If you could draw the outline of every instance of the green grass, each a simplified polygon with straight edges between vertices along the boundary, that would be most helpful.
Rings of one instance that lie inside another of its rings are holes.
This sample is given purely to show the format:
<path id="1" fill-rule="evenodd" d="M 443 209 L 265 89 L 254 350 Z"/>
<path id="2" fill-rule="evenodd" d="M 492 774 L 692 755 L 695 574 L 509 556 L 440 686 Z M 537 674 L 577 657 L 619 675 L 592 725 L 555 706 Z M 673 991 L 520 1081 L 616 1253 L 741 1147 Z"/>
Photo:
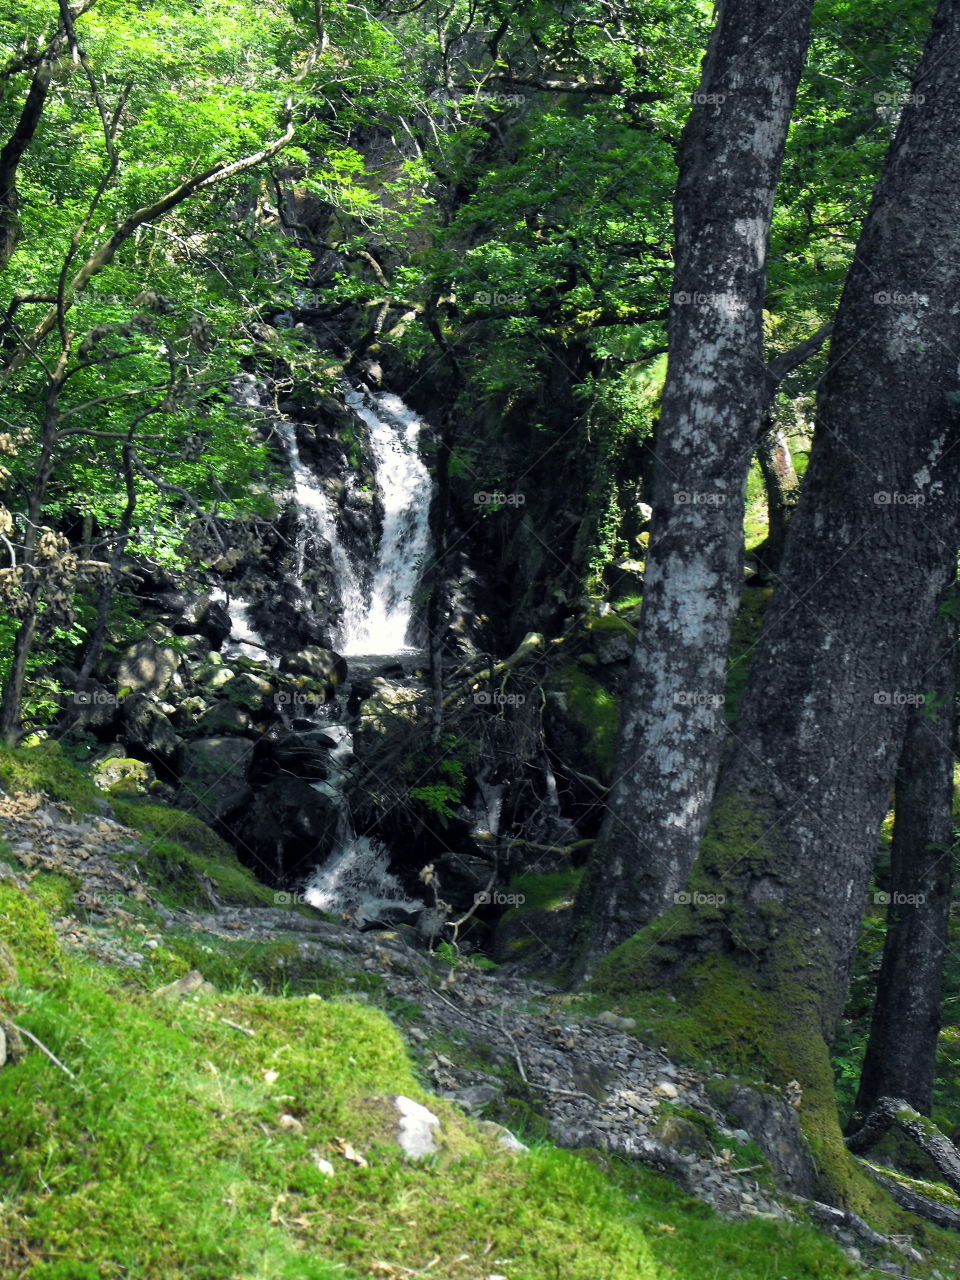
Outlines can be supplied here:
<path id="1" fill-rule="evenodd" d="M 172 1003 L 157 1000 L 112 968 L 60 954 L 42 898 L 3 884 L 0 889 L 0 938 L 17 956 L 20 983 L 4 991 L 19 1023 L 39 1037 L 75 1076 L 72 1080 L 37 1050 L 0 1072 L 0 1171 L 4 1185 L 0 1230 L 8 1274 L 43 1280 L 351 1280 L 400 1277 L 420 1269 L 443 1280 L 479 1280 L 494 1273 L 521 1280 L 747 1280 L 829 1280 L 854 1274 L 833 1244 L 806 1228 L 761 1221 L 726 1223 L 658 1178 L 542 1145 L 520 1159 L 504 1153 L 470 1121 L 420 1089 L 399 1035 L 383 1013 L 359 1001 L 239 991 Z M 384 1136 L 377 1098 L 398 1091 L 425 1102 L 442 1118 L 446 1137 L 438 1154 L 419 1166 L 406 1163 Z M 199 935 L 182 959 L 225 984 L 244 975 L 243 956 Z M 343 1137 L 369 1160 L 365 1169 L 350 1163 L 335 1148 Z M 288 1132 L 278 1124 L 282 1114 L 295 1116 L 304 1131 Z M 314 1151 L 334 1165 L 332 1179 L 315 1167 Z"/>
<path id="2" fill-rule="evenodd" d="M 34 746 L 11 749 L 0 746 L 0 785 L 9 792 L 45 793 L 52 800 L 73 810 L 81 816 L 101 812 L 104 796 L 95 785 L 90 776 L 65 754 L 58 742 L 44 741 Z"/>

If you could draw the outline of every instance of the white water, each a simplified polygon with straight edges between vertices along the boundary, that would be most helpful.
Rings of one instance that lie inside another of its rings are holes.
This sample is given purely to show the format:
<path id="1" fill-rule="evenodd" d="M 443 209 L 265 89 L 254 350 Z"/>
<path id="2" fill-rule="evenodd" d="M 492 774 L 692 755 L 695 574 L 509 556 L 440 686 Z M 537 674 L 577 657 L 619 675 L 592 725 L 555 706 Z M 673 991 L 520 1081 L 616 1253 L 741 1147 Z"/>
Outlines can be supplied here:
<path id="1" fill-rule="evenodd" d="M 348 914 L 357 925 L 389 920 L 396 911 L 410 912 L 422 909 L 425 904 L 409 899 L 398 879 L 389 872 L 389 853 L 377 842 L 367 837 L 356 837 L 347 803 L 342 794 L 342 787 L 348 775 L 352 756 L 352 736 L 344 725 L 324 725 L 324 732 L 337 739 L 337 746 L 330 752 L 331 772 L 325 780 L 311 785 L 338 800 L 339 806 L 336 846 L 322 867 L 317 868 L 305 886 L 304 895 L 308 904 L 326 912 Z"/>
<path id="2" fill-rule="evenodd" d="M 343 640 L 361 626 L 365 611 L 364 596 L 356 570 L 340 539 L 328 497 L 314 475 L 301 461 L 294 423 L 281 418 L 276 424 L 283 440 L 294 481 L 296 501 L 301 513 L 297 537 L 297 577 L 301 578 L 304 570 L 308 529 L 311 524 L 329 546 L 340 598 L 341 610 L 339 627 L 338 647 L 342 647 Z"/>
<path id="3" fill-rule="evenodd" d="M 394 919 L 397 911 L 413 914 L 426 906 L 407 897 L 399 880 L 388 871 L 389 854 L 380 844 L 368 837 L 354 836 L 347 844 L 333 852 L 323 866 L 316 869 L 305 889 L 304 896 L 307 902 L 315 908 L 331 913 L 346 913 L 358 925 L 378 922 L 387 923 Z"/>
<path id="4" fill-rule="evenodd" d="M 408 651 L 413 595 L 429 546 L 429 509 L 432 481 L 418 451 L 422 421 L 394 395 L 349 391 L 345 400 L 368 427 L 375 462 L 376 478 L 384 509 L 384 522 L 368 605 L 361 618 L 345 620 L 339 645 L 343 654 L 391 654 Z"/>

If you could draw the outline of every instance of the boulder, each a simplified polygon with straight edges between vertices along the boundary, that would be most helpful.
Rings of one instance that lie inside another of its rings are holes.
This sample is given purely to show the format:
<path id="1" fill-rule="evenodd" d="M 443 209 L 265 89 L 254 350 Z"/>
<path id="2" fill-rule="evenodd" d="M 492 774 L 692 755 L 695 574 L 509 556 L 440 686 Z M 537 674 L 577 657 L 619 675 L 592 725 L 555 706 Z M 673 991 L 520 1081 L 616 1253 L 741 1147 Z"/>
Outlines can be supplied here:
<path id="1" fill-rule="evenodd" d="M 359 721 L 354 739 L 356 749 L 359 756 L 383 743 L 394 734 L 409 734 L 412 725 L 418 717 L 423 695 L 421 690 L 391 683 L 386 680 L 378 678 L 370 682 L 372 687 L 370 695 L 361 704 L 359 710 Z"/>
<path id="2" fill-rule="evenodd" d="M 94 783 L 101 789 L 118 796 L 144 794 L 152 790 L 156 782 L 156 776 L 152 767 L 146 762 L 131 758 L 113 757 L 96 762 L 91 770 Z"/>
<path id="3" fill-rule="evenodd" d="M 74 693 L 69 699 L 75 718 L 76 728 L 88 730 L 99 736 L 116 722 L 119 706 L 117 697 L 97 681 L 89 680 L 85 689 Z"/>
<path id="4" fill-rule="evenodd" d="M 251 727 L 251 719 L 249 714 L 243 707 L 221 700 L 205 710 L 196 721 L 195 729 L 205 736 L 213 736 L 243 734 Z"/>
<path id="5" fill-rule="evenodd" d="M 165 714 L 156 707 L 144 693 L 134 693 L 123 700 L 120 713 L 123 737 L 129 745 L 163 760 L 171 758 L 179 748 L 179 740 L 173 726 Z"/>
<path id="6" fill-rule="evenodd" d="M 311 645 L 297 650 L 284 653 L 279 660 L 279 670 L 284 673 L 307 676 L 334 690 L 347 679 L 348 669 L 345 659 L 331 650 Z"/>
<path id="7" fill-rule="evenodd" d="M 220 820 L 250 799 L 251 793 L 246 778 L 253 751 L 253 744 L 246 739 L 220 736 L 195 739 L 182 748 L 178 764 L 179 788 L 176 801 L 178 807 L 195 813 L 208 822 Z"/>
<path id="8" fill-rule="evenodd" d="M 115 678 L 118 689 L 144 694 L 160 694 L 166 689 L 179 667 L 180 655 L 175 649 L 148 637 L 131 646 L 122 654 L 116 669 Z"/>
<path id="9" fill-rule="evenodd" d="M 306 732 L 285 734 L 269 744 L 269 760 L 285 772 L 302 779 L 313 780 L 326 778 L 330 772 L 329 752 L 338 745 L 335 739 L 321 730 L 314 729 Z"/>
<path id="10" fill-rule="evenodd" d="M 750 1087 L 732 1079 L 720 1077 L 706 1081 L 706 1090 L 712 1101 L 734 1122 L 742 1126 L 764 1154 L 780 1184 L 792 1193 L 807 1197 L 814 1195 L 817 1183 L 815 1169 L 809 1150 L 800 1130 L 797 1112 L 784 1098 L 770 1091 Z"/>
<path id="11" fill-rule="evenodd" d="M 213 660 L 220 656 L 212 653 L 209 660 L 197 669 L 194 675 L 194 681 L 206 696 L 215 694 L 234 678 L 236 673 L 233 669 Z"/>
<path id="12" fill-rule="evenodd" d="M 314 784 L 286 774 L 280 774 L 257 789 L 251 803 L 231 819 L 231 826 L 237 837 L 241 855 L 246 860 L 250 857 L 254 865 L 267 867 L 280 878 L 320 863 L 335 847 L 340 828 L 343 801 L 322 782 Z"/>
<path id="13" fill-rule="evenodd" d="M 234 705 L 254 714 L 272 709 L 274 705 L 274 687 L 268 680 L 249 672 L 241 672 L 218 686 L 219 696 L 227 700 Z"/>
<path id="14" fill-rule="evenodd" d="M 173 629 L 181 634 L 194 634 L 206 638 L 214 650 L 219 650 L 231 634 L 232 624 L 227 608 L 219 602 L 210 600 L 202 596 L 185 620 Z"/>

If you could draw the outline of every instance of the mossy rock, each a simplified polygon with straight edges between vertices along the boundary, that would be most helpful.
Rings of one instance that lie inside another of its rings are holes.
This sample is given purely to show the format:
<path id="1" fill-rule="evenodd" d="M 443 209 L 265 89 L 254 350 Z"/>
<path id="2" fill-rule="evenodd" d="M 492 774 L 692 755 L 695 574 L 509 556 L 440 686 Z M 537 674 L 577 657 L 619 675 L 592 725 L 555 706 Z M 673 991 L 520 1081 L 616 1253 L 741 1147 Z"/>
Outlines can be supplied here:
<path id="1" fill-rule="evenodd" d="M 547 703 L 545 714 L 545 727 L 551 747 L 564 760 L 579 768 L 584 765 L 602 781 L 608 781 L 612 775 L 619 722 L 619 700 L 615 694 L 580 665 L 571 663 L 564 666 L 546 685 Z"/>
<path id="2" fill-rule="evenodd" d="M 131 796 L 148 794 L 157 781 L 155 772 L 151 765 L 141 760 L 127 757 L 120 757 L 98 761 L 92 767 L 91 771 L 94 782 L 102 790 L 107 792 L 112 796 Z"/>
<path id="3" fill-rule="evenodd" d="M 583 624 L 584 639 L 587 647 L 596 657 L 601 664 L 629 661 L 636 645 L 637 629 L 621 615 L 611 611 L 601 616 L 592 614 L 587 616 Z"/>
<path id="4" fill-rule="evenodd" d="M 508 887 L 507 893 L 523 899 L 522 903 L 506 912 L 496 926 L 491 947 L 492 958 L 499 963 L 522 960 L 530 963 L 544 973 L 556 968 L 569 936 L 574 899 L 581 871 L 540 876 L 529 875 L 516 878 Z"/>
<path id="5" fill-rule="evenodd" d="M 113 805 L 117 816 L 124 824 L 144 834 L 157 836 L 174 841 L 200 856 L 233 860 L 236 856 L 233 849 L 209 826 L 196 816 L 175 807 L 150 802 L 122 800 Z"/>

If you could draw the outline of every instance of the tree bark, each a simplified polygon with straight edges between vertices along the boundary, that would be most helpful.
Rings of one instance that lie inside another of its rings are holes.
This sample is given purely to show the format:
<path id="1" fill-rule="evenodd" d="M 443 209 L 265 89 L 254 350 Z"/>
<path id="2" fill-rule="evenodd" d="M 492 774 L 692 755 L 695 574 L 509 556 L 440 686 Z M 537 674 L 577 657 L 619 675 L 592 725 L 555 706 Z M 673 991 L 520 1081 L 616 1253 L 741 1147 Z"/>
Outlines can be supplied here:
<path id="1" fill-rule="evenodd" d="M 825 1186 L 836 1203 L 849 1203 L 851 1166 L 840 1133 L 827 1047 L 843 1008 L 872 866 L 904 736 L 909 705 L 923 696 L 929 640 L 940 600 L 954 570 L 960 396 L 956 353 L 960 345 L 960 227 L 955 214 L 960 194 L 960 2 L 943 0 L 865 223 L 841 301 L 819 406 L 814 444 L 780 578 L 768 611 L 697 870 L 691 879 L 688 898 L 604 965 L 612 984 L 629 954 L 637 958 L 621 983 L 660 982 L 672 974 L 698 1024 L 727 1036 L 729 1052 L 780 1085 L 799 1082 L 801 1121 L 815 1148 Z"/>
<path id="2" fill-rule="evenodd" d="M 585 968 L 663 909 L 687 878 L 707 818 L 724 731 L 723 698 L 727 650 L 741 591 L 745 483 L 767 399 L 762 317 L 769 225 L 786 136 L 809 37 L 810 3 L 786 8 L 769 0 L 731 0 L 722 4 L 704 63 L 701 85 L 683 135 L 675 209 L 675 271 L 669 321 L 669 363 L 657 440 L 652 499 L 654 511 L 639 639 L 623 709 L 618 755 L 620 777 L 611 791 L 609 815 L 579 897 L 579 967 Z"/>
<path id="3" fill-rule="evenodd" d="M 953 830 L 953 739 L 955 720 L 956 623 L 943 615 L 936 624 L 923 688 L 932 690 L 925 704 L 911 710 L 897 773 L 886 936 L 871 1029 L 856 1102 L 857 1113 L 867 1113 L 881 1096 L 904 1099 L 921 1114 L 931 1115 L 938 1038 L 943 969 L 947 946 L 952 882 Z"/>

